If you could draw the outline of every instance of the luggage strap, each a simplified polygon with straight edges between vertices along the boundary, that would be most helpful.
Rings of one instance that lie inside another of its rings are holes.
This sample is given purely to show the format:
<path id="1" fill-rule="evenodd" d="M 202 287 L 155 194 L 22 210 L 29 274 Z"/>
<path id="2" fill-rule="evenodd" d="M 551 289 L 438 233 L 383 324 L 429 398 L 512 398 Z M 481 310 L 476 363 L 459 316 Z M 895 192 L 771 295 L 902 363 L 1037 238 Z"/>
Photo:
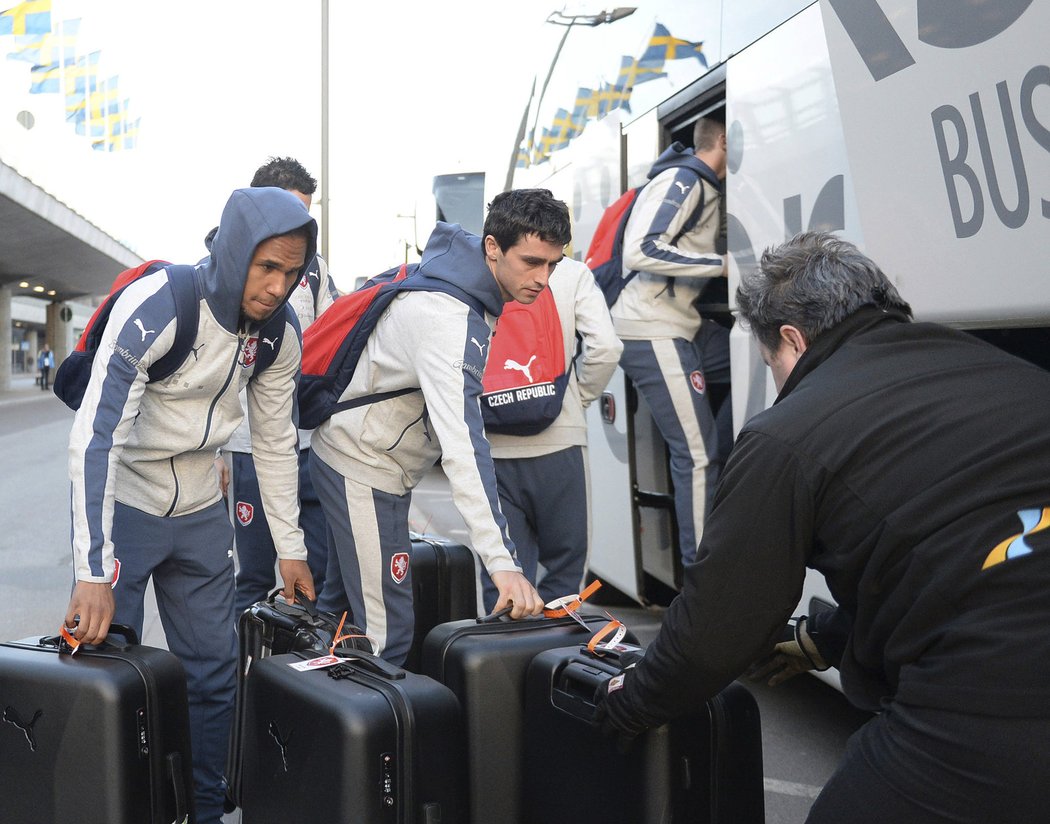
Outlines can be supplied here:
<path id="1" fill-rule="evenodd" d="M 585 600 L 601 587 L 601 580 L 595 579 L 581 593 L 564 596 L 547 603 L 543 612 L 544 617 L 551 618 L 570 617 L 585 626 L 583 620 L 575 614 Z"/>
<path id="2" fill-rule="evenodd" d="M 336 646 L 345 640 L 349 640 L 357 638 L 362 638 L 368 641 L 372 650 L 376 650 L 376 645 L 367 635 L 360 633 L 351 633 L 343 634 L 342 632 L 347 616 L 347 611 L 344 611 L 341 617 L 335 632 L 330 650 L 330 655 L 336 655 Z"/>

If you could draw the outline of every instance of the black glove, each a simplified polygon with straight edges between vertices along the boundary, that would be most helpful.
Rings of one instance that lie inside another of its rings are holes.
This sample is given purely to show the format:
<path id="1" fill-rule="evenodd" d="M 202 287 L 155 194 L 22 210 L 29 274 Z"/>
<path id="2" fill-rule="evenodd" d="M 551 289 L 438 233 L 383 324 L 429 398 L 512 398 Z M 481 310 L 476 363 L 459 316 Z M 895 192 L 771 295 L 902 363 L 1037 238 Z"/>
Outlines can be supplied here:
<path id="1" fill-rule="evenodd" d="M 748 673 L 750 677 L 756 680 L 768 679 L 767 683 L 772 687 L 800 673 L 816 670 L 824 671 L 830 666 L 824 659 L 807 631 L 807 616 L 800 616 L 789 621 L 770 654 L 755 664 Z"/>
<path id="2" fill-rule="evenodd" d="M 637 661 L 626 666 L 619 674 L 611 678 L 600 687 L 596 696 L 596 708 L 594 720 L 605 736 L 616 740 L 617 748 L 621 754 L 626 753 L 630 747 L 633 739 L 645 731 L 650 724 L 631 709 L 625 697 L 627 680 L 631 677 Z"/>

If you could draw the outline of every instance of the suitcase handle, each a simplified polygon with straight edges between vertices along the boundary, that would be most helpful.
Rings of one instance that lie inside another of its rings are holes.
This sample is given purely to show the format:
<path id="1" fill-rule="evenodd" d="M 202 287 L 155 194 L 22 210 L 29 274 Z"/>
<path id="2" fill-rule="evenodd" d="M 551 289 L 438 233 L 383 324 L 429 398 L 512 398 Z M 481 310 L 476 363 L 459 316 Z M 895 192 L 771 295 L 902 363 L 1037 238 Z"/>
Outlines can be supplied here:
<path id="1" fill-rule="evenodd" d="M 543 616 L 530 616 L 526 618 L 516 619 L 509 618 L 509 614 L 513 608 L 513 604 L 494 613 L 476 618 L 476 624 L 513 623 L 525 623 L 533 621 L 549 621 L 558 619 L 550 619 Z"/>
<path id="2" fill-rule="evenodd" d="M 121 636 L 125 639 L 125 643 L 122 648 L 132 645 L 137 645 L 140 643 L 137 632 L 131 626 L 113 623 L 110 626 L 104 645 L 118 646 L 110 641 L 110 636 L 114 634 Z"/>
<path id="3" fill-rule="evenodd" d="M 99 645 L 85 645 L 85 649 L 116 649 L 123 650 L 132 645 L 140 644 L 137 632 L 131 627 L 123 624 L 111 623 L 106 639 Z M 70 645 L 60 636 L 45 636 L 40 638 L 38 642 L 39 646 L 52 647 L 61 651 L 69 649 Z M 124 644 L 118 644 L 111 640 L 110 636 L 115 634 L 124 637 Z"/>
<path id="4" fill-rule="evenodd" d="M 406 671 L 378 657 L 359 650 L 347 648 L 336 648 L 335 655 L 346 663 L 351 669 L 356 668 L 365 671 L 369 674 L 381 677 L 387 680 L 400 680 L 406 677 Z"/>
<path id="5" fill-rule="evenodd" d="M 308 600 L 299 590 L 295 590 L 295 603 L 302 607 L 306 614 L 305 621 L 315 627 L 323 626 L 324 623 L 316 607 L 316 602 Z M 281 608 L 290 606 L 285 602 L 278 602 L 276 597 L 283 592 L 283 588 L 276 589 L 267 596 L 266 603 L 272 606 L 279 611 L 284 611 L 286 614 L 294 616 L 294 612 L 287 612 Z"/>
<path id="6" fill-rule="evenodd" d="M 560 671 L 552 684 L 551 693 L 551 701 L 554 706 L 574 717 L 591 724 L 595 722 L 599 691 L 613 674 L 580 661 L 570 661 Z"/>
<path id="7" fill-rule="evenodd" d="M 316 602 L 308 599 L 297 589 L 295 591 L 295 602 L 302 606 L 309 616 L 313 618 L 318 618 L 318 611 L 316 607 Z M 267 603 L 272 604 L 276 604 L 276 598 L 283 592 L 283 588 L 277 588 L 267 596 Z"/>

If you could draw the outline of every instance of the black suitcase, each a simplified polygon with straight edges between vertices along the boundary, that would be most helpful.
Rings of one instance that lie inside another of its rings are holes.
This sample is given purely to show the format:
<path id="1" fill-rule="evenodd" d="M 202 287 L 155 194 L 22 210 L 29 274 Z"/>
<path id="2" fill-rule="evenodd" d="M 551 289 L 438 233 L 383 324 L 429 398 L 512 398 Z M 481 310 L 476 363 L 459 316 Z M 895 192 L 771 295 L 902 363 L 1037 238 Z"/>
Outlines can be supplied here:
<path id="1" fill-rule="evenodd" d="M 587 824 L 762 824 L 764 820 L 763 769 L 759 708 L 746 687 L 734 682 L 699 709 L 698 713 L 645 732 L 625 749 L 604 735 L 594 719 L 596 694 L 621 668 L 615 660 L 599 659 L 577 646 L 540 652 L 528 667 L 526 695 L 525 765 L 522 824 L 546 824 L 555 819 Z"/>
<path id="2" fill-rule="evenodd" d="M 243 737 L 242 814 L 243 824 L 286 824 L 304 821 L 332 824 L 460 824 L 465 821 L 466 795 L 462 725 L 458 702 L 450 690 L 424 676 L 413 674 L 365 653 L 341 650 L 338 656 L 320 656 L 308 651 L 268 657 L 257 662 L 246 684 Z"/>
<path id="3" fill-rule="evenodd" d="M 281 589 L 270 593 L 266 599 L 251 606 L 238 618 L 238 637 L 239 655 L 234 720 L 231 729 L 226 771 L 228 811 L 240 805 L 241 794 L 242 724 L 245 682 L 254 663 L 265 657 L 302 650 L 323 654 L 329 652 L 339 626 L 339 619 L 330 613 L 318 611 L 314 604 L 297 595 L 297 603 L 289 604 L 278 598 Z M 340 632 L 339 648 L 356 649 L 371 653 L 372 647 L 359 628 L 345 623 Z"/>
<path id="4" fill-rule="evenodd" d="M 473 552 L 466 546 L 438 537 L 424 534 L 410 533 L 412 552 L 412 580 L 415 620 L 414 641 L 403 666 L 410 671 L 419 672 L 422 645 L 428 632 L 439 624 L 459 620 L 476 618 L 478 614 L 477 589 L 477 575 Z"/>
<path id="5" fill-rule="evenodd" d="M 610 622 L 604 615 L 584 615 L 585 628 L 570 617 L 507 621 L 484 618 L 441 624 L 429 633 L 423 645 L 420 671 L 448 686 L 458 697 L 462 706 L 467 742 L 467 760 L 470 783 L 470 811 L 472 824 L 519 824 L 522 782 L 523 732 L 525 725 L 524 705 L 526 672 L 531 661 L 540 651 L 585 642 Z M 628 632 L 626 640 L 633 643 L 637 640 Z"/>
<path id="6" fill-rule="evenodd" d="M 194 821 L 194 798 L 185 672 L 179 658 L 165 650 L 139 645 L 132 629 L 113 625 L 111 638 L 97 647 L 82 646 L 73 656 L 59 638 L 47 637 L 0 644 L 0 774 L 4 784 L 0 797 L 0 822 L 26 824 L 183 824 Z"/>

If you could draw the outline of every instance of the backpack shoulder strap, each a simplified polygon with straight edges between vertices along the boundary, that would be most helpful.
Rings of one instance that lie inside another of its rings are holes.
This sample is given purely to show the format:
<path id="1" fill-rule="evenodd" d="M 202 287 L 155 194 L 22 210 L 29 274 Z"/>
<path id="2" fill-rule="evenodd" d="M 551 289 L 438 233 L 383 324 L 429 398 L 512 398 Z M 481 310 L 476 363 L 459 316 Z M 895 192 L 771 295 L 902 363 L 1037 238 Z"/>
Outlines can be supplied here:
<path id="1" fill-rule="evenodd" d="M 406 279 L 401 289 L 407 291 L 425 291 L 440 292 L 448 294 L 464 303 L 483 318 L 485 317 L 485 308 L 479 299 L 450 282 L 416 273 L 411 279 Z"/>
<path id="2" fill-rule="evenodd" d="M 680 239 L 694 229 L 700 219 L 705 203 L 703 184 L 704 180 L 703 176 L 697 175 L 697 182 L 700 188 L 700 196 L 697 205 L 685 222 L 682 227 L 672 240 L 672 245 L 676 245 Z M 690 168 L 684 166 L 680 168 Z"/>
<path id="3" fill-rule="evenodd" d="M 193 266 L 185 265 L 173 265 L 168 267 L 168 282 L 173 294 L 176 313 L 176 333 L 171 349 L 151 366 L 148 372 L 150 381 L 159 381 L 171 376 L 185 360 L 191 350 L 198 330 L 200 298 Z"/>
<path id="4" fill-rule="evenodd" d="M 626 227 L 641 190 L 645 186 L 634 187 L 634 196 L 622 215 L 614 237 L 612 248 L 612 256 L 622 256 L 623 246 Z"/>
<path id="5" fill-rule="evenodd" d="M 252 373 L 251 380 L 253 380 L 274 363 L 280 351 L 285 335 L 285 328 L 292 310 L 286 303 L 265 322 L 257 334 L 260 344 L 265 340 L 276 341 L 274 346 L 258 346 L 255 367 Z"/>

